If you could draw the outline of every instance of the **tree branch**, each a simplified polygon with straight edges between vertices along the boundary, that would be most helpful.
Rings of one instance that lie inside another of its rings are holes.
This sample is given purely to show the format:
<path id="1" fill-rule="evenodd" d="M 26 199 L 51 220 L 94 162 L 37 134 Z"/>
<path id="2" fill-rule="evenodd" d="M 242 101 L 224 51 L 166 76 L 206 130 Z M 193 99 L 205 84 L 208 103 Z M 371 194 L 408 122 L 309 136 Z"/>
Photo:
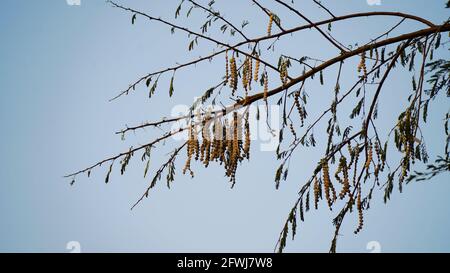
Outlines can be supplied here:
<path id="1" fill-rule="evenodd" d="M 312 28 L 314 26 L 319 26 L 333 22 L 335 22 L 362 17 L 381 16 L 389 16 L 405 18 L 420 22 L 428 26 L 432 27 L 436 26 L 434 24 L 422 18 L 412 15 L 403 13 L 395 12 L 366 12 L 364 13 L 358 13 L 341 16 L 321 21 L 315 23 L 292 28 L 288 30 L 282 30 L 282 32 L 270 35 L 271 36 L 263 36 L 258 38 L 252 39 L 248 42 L 246 41 L 235 44 L 230 48 L 236 48 L 240 46 L 244 45 L 248 43 L 257 43 L 265 40 L 277 38 L 289 34 L 303 30 Z M 125 94 L 128 94 L 130 90 L 134 89 L 136 85 L 154 75 L 160 74 L 171 71 L 174 71 L 180 68 L 186 67 L 212 58 L 227 51 L 228 47 L 227 48 L 211 54 L 207 56 L 172 67 L 154 72 L 148 74 L 140 78 L 132 84 L 126 89 L 121 92 L 116 96 L 109 101 L 111 101 Z M 252 59 L 257 59 L 254 55 Z M 260 62 L 264 62 L 261 59 Z"/>
<path id="2" fill-rule="evenodd" d="M 178 29 L 190 34 L 212 42 L 218 45 L 220 45 L 244 55 L 248 57 L 253 59 L 258 60 L 263 64 L 275 71 L 280 73 L 279 69 L 267 62 L 263 60 L 241 50 L 236 47 L 232 46 L 220 41 L 205 35 L 189 30 L 188 28 L 176 25 L 163 19 L 154 17 L 142 12 L 126 7 L 120 5 L 110 0 L 106 1 L 111 3 L 114 7 L 137 14 L 138 14 L 151 20 L 157 21 L 172 27 L 175 29 Z M 246 43 L 248 42 L 243 42 Z"/>
<path id="3" fill-rule="evenodd" d="M 220 19 L 230 26 L 231 27 L 237 32 L 248 42 L 249 40 L 246 36 L 241 30 L 236 27 L 226 19 L 217 12 L 212 11 L 212 10 L 205 7 L 199 4 L 192 0 L 187 0 L 190 2 L 194 5 L 208 12 L 212 15 Z"/>
<path id="4" fill-rule="evenodd" d="M 302 75 L 290 81 L 286 84 L 273 89 L 267 92 L 267 96 L 271 96 L 279 93 L 286 89 L 291 87 L 300 82 L 312 76 L 318 72 L 324 69 L 341 61 L 349 58 L 371 49 L 377 48 L 391 44 L 397 43 L 408 39 L 421 37 L 437 32 L 446 32 L 450 30 L 450 24 L 446 24 L 442 25 L 428 28 L 387 39 L 374 43 L 375 44 L 366 45 L 340 55 L 329 60 L 308 71 Z M 254 102 L 263 98 L 264 96 L 264 92 L 261 92 L 248 97 L 245 99 L 239 101 L 236 103 L 244 106 Z"/>
<path id="5" fill-rule="evenodd" d="M 275 0 L 275 1 L 284 6 L 295 13 L 310 24 L 318 31 L 331 43 L 342 52 L 343 52 L 347 51 L 332 39 L 325 33 L 316 25 L 309 19 L 297 10 L 280 0 Z"/>
<path id="6" fill-rule="evenodd" d="M 271 14 L 268 10 L 268 9 L 262 6 L 258 1 L 254 0 L 251 1 L 256 4 L 269 18 L 271 15 Z M 274 20 L 274 22 L 281 31 L 283 32 L 285 31 L 281 25 L 281 23 L 276 20 Z"/>

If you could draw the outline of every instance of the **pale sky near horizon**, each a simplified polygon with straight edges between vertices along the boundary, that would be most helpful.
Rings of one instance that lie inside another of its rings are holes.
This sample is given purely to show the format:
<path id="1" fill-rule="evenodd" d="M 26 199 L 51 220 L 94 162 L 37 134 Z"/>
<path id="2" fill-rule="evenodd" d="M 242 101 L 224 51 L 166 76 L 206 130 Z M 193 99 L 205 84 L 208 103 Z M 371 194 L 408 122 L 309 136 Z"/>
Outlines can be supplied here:
<path id="1" fill-rule="evenodd" d="M 2 128 L 0 171 L 0 252 L 67 252 L 67 242 L 78 241 L 82 252 L 271 252 L 299 189 L 310 175 L 323 150 L 323 142 L 316 149 L 306 148 L 298 151 L 292 162 L 288 180 L 282 182 L 279 190 L 275 190 L 273 178 L 278 165 L 273 152 L 261 151 L 256 143 L 252 152 L 252 161 L 239 166 L 236 187 L 231 189 L 221 167 L 214 165 L 206 169 L 196 164 L 194 179 L 181 174 L 184 156 L 178 162 L 176 180 L 169 191 L 163 179 L 145 200 L 133 212 L 129 209 L 150 182 L 142 177 L 144 167 L 137 154 L 122 177 L 117 163 L 107 186 L 103 181 L 109 165 L 93 171 L 91 178 L 80 175 L 73 187 L 63 175 L 126 149 L 131 145 L 143 144 L 162 132 L 148 130 L 131 134 L 123 141 L 113 133 L 125 126 L 170 115 L 174 106 L 192 103 L 193 99 L 218 81 L 223 69 L 223 62 L 199 64 L 190 69 L 177 71 L 174 97 L 170 101 L 167 94 L 170 75 L 162 77 L 154 98 L 148 99 L 146 87 L 139 86 L 134 93 L 113 102 L 107 101 L 134 80 L 149 72 L 203 55 L 214 46 L 201 40 L 193 52 L 187 53 L 189 38 L 177 31 L 173 36 L 166 26 L 152 23 L 139 16 L 133 26 L 130 14 L 113 8 L 102 0 L 81 0 L 79 5 L 68 5 L 67 0 L 5 0 L 0 11 L 0 116 Z M 450 252 L 450 206 L 448 198 L 450 191 L 450 176 L 448 172 L 430 181 L 406 185 L 402 194 L 395 187 L 391 202 L 383 204 L 383 191 L 377 191 L 370 210 L 366 213 L 364 229 L 359 235 L 352 234 L 358 220 L 355 213 L 348 217 L 339 238 L 338 251 L 351 252 L 368 252 L 367 243 L 378 241 L 382 252 Z M 425 0 L 405 1 L 381 0 L 379 5 L 370 5 L 364 0 L 334 1 L 321 1 L 339 15 L 367 11 L 400 11 L 421 16 L 437 24 L 442 23 L 450 14 L 443 0 Z M 327 252 L 334 229 L 331 222 L 337 211 L 329 212 L 322 201 L 321 210 L 308 212 L 304 223 L 299 223 L 298 234 L 295 241 L 288 240 L 286 252 Z M 383 17 L 357 20 L 333 25 L 333 34 L 347 45 L 376 36 L 397 23 L 400 19 Z M 380 128 L 390 128 L 410 87 L 411 75 L 396 70 L 386 85 L 378 121 Z M 253 36 L 264 34 L 268 19 L 249 1 L 232 0 L 232 5 L 218 0 L 224 14 L 238 25 L 246 18 L 251 22 L 245 29 Z M 299 57 L 306 55 L 328 58 L 338 53 L 312 29 L 277 45 Z M 443 153 L 445 138 L 443 131 L 443 115 L 448 109 L 448 98 L 442 96 L 432 104 L 425 133 L 430 160 Z M 178 1 L 116 0 L 120 3 L 172 20 Z M 309 112 L 311 119 L 322 111 L 331 92 L 314 83 L 307 87 L 311 98 Z M 276 11 L 287 27 L 305 23 L 278 5 L 261 0 L 266 5 Z M 309 0 L 296 0 L 295 5 L 315 20 L 328 17 Z M 161 151 L 152 155 L 151 170 L 157 169 L 173 146 L 170 140 Z M 413 31 L 424 26 L 408 21 L 392 35 Z M 350 88 L 355 72 L 350 69 L 343 75 L 342 88 Z M 198 31 L 204 13 L 195 9 L 191 23 Z M 325 75 L 327 82 L 332 84 L 337 67 L 333 67 Z M 441 49 L 437 56 L 448 58 L 449 52 Z M 187 23 L 182 17 L 178 23 Z"/>

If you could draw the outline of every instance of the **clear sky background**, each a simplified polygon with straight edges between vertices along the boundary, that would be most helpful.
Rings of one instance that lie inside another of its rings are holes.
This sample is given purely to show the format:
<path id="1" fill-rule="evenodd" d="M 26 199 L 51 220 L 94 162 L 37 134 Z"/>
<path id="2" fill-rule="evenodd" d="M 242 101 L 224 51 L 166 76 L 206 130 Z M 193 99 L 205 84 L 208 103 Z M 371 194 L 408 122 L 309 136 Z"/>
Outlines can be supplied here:
<path id="1" fill-rule="evenodd" d="M 196 165 L 196 179 L 178 174 L 172 189 L 168 190 L 163 180 L 139 207 L 130 212 L 130 207 L 150 182 L 143 178 L 143 166 L 136 155 L 124 177 L 114 171 L 109 184 L 104 183 L 105 168 L 95 170 L 90 178 L 81 175 L 73 187 L 62 175 L 157 136 L 160 131 L 148 131 L 130 135 L 123 141 L 113 133 L 122 127 L 170 115 L 172 107 L 181 103 L 188 104 L 211 85 L 217 83 L 223 70 L 223 60 L 210 64 L 206 63 L 177 73 L 174 98 L 170 102 L 167 95 L 169 76 L 162 77 L 157 95 L 149 101 L 146 88 L 140 87 L 132 94 L 113 102 L 107 100 L 143 74 L 205 54 L 214 45 L 202 40 L 194 52 L 186 53 L 189 41 L 183 33 L 170 34 L 170 29 L 138 17 L 135 25 L 131 25 L 131 15 L 99 0 L 81 0 L 81 6 L 70 6 L 63 0 L 5 0 L 0 11 L 0 110 L 1 132 L 0 153 L 0 252 L 67 252 L 66 246 L 69 241 L 78 241 L 83 252 L 143 251 L 148 252 L 235 251 L 271 252 L 299 188 L 310 175 L 323 147 L 299 150 L 291 164 L 290 178 L 275 191 L 273 179 L 276 168 L 274 152 L 261 152 L 254 144 L 252 161 L 239 167 L 236 188 L 230 189 L 221 167 L 211 166 L 208 170 Z M 407 185 L 402 194 L 395 190 L 391 201 L 385 206 L 381 190 L 375 194 L 371 210 L 366 213 L 364 229 L 359 235 L 352 234 L 357 220 L 356 214 L 348 217 L 339 238 L 338 251 L 367 252 L 366 246 L 369 241 L 379 241 L 382 252 L 450 252 L 450 207 L 448 198 L 450 176 L 447 172 L 431 181 Z M 378 6 L 369 6 L 365 0 L 323 1 L 338 15 L 362 11 L 386 10 L 413 13 L 439 24 L 450 15 L 442 0 L 384 1 Z M 307 213 L 305 223 L 300 223 L 297 240 L 288 242 L 287 251 L 328 251 L 333 229 L 331 220 L 334 216 L 323 205 L 320 210 Z M 411 75 L 396 71 L 387 84 L 381 99 L 379 126 L 389 128 L 398 116 L 398 106 L 409 92 Z M 347 45 L 379 35 L 399 21 L 397 17 L 359 20 L 334 25 L 333 33 Z M 249 0 L 218 1 L 226 16 L 238 25 L 245 19 L 251 21 L 247 31 L 253 36 L 265 33 L 267 19 Z M 313 55 L 324 59 L 337 54 L 315 31 L 307 31 L 278 46 L 296 56 Z M 448 109 L 448 99 L 443 97 L 433 103 L 425 135 L 431 160 L 442 153 L 445 139 L 442 128 L 443 115 Z M 179 1 L 133 1 L 118 2 L 173 20 L 174 11 Z M 311 85 L 307 87 L 311 97 L 309 113 L 313 117 L 329 104 L 332 89 Z M 296 0 L 296 6 L 313 19 L 328 18 L 326 14 L 307 0 Z M 286 27 L 304 23 L 280 6 L 260 1 L 276 11 Z M 151 170 L 157 169 L 172 146 L 171 142 L 159 153 L 154 153 Z M 179 20 L 199 29 L 204 14 L 196 9 L 191 21 Z M 351 70 L 343 76 L 342 88 L 349 88 L 356 73 Z M 406 32 L 424 27 L 416 23 L 407 23 L 395 33 Z M 181 170 L 184 160 L 180 160 L 177 171 Z M 328 83 L 335 81 L 330 75 Z"/>

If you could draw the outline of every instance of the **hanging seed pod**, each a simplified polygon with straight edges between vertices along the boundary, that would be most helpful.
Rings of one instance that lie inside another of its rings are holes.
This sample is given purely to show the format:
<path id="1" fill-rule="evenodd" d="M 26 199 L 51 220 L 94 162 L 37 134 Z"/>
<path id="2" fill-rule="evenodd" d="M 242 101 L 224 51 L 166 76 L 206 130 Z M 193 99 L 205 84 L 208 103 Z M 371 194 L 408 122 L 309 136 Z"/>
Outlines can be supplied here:
<path id="1" fill-rule="evenodd" d="M 337 181 L 341 184 L 343 184 L 343 181 L 339 175 L 343 170 L 342 161 L 342 157 L 339 161 L 338 167 L 336 169 L 335 174 L 334 176 Z"/>
<path id="2" fill-rule="evenodd" d="M 269 21 L 267 29 L 267 35 L 269 36 L 271 35 L 271 31 L 273 22 L 274 17 L 273 19 L 273 15 L 271 12 L 269 19 Z"/>
<path id="3" fill-rule="evenodd" d="M 226 122 L 226 134 L 225 141 L 224 160 L 225 168 L 227 172 L 226 173 L 226 174 L 229 178 L 230 174 L 230 167 L 232 148 L 233 145 L 231 144 L 233 143 L 232 139 L 233 139 L 232 129 L 233 123 L 232 125 L 232 120 Z"/>
<path id="4" fill-rule="evenodd" d="M 293 135 L 295 140 L 296 140 L 298 139 L 297 134 L 295 130 L 292 121 L 289 125 L 290 130 L 292 134 Z"/>
<path id="5" fill-rule="evenodd" d="M 359 61 L 357 68 L 357 72 L 360 73 L 362 69 L 363 61 L 362 63 L 363 58 L 362 57 L 364 55 L 361 55 L 360 63 Z"/>
<path id="6" fill-rule="evenodd" d="M 195 144 L 194 135 L 193 125 L 190 125 L 188 134 L 189 134 L 188 138 L 186 152 L 187 150 L 187 159 L 185 165 L 183 169 L 183 174 L 185 174 L 187 170 L 189 170 L 191 174 L 192 177 L 193 175 L 193 173 L 190 166 L 191 164 L 191 160 L 194 153 L 195 148 Z"/>
<path id="7" fill-rule="evenodd" d="M 353 150 L 354 152 L 354 167 L 353 182 L 354 187 L 356 184 L 357 169 L 359 157 L 360 151 L 360 149 L 358 145 L 357 144 Z"/>
<path id="8" fill-rule="evenodd" d="M 212 150 L 210 159 L 211 161 L 216 159 L 219 157 L 221 148 L 220 146 L 222 134 L 222 126 L 220 120 L 221 119 L 216 118 L 214 121 L 213 127 L 213 131 Z"/>
<path id="9" fill-rule="evenodd" d="M 381 162 L 380 144 L 377 140 L 375 143 L 374 150 L 375 148 L 375 153 L 377 157 L 377 161 L 380 162 Z"/>
<path id="10" fill-rule="evenodd" d="M 216 132 L 217 128 L 216 130 L 217 119 L 218 118 L 214 119 L 212 126 L 212 132 L 211 145 L 209 161 L 214 161 L 215 157 L 216 149 L 216 143 L 217 139 Z"/>
<path id="11" fill-rule="evenodd" d="M 230 60 L 230 72 L 231 76 L 230 81 L 230 88 L 232 88 L 232 94 L 234 97 L 234 94 L 237 89 L 238 79 L 236 61 L 233 55 Z"/>
<path id="12" fill-rule="evenodd" d="M 237 162 L 239 155 L 239 141 L 240 137 L 239 132 L 239 123 L 238 114 L 239 113 L 235 112 L 233 114 L 233 145 L 232 149 L 233 157 L 233 162 Z"/>
<path id="13" fill-rule="evenodd" d="M 202 142 L 200 148 L 200 161 L 203 162 L 205 157 L 205 152 L 207 143 L 206 136 L 207 132 L 206 131 L 205 121 L 203 121 L 202 124 L 201 132 L 202 134 Z"/>
<path id="14" fill-rule="evenodd" d="M 300 91 L 296 91 L 294 94 L 294 102 L 298 112 L 301 117 L 301 111 L 300 98 L 299 100 L 300 96 Z"/>
<path id="15" fill-rule="evenodd" d="M 364 222 L 363 217 L 363 213 L 361 197 L 361 186 L 359 186 L 358 191 L 357 202 L 358 220 L 358 226 L 354 233 L 356 234 L 362 230 Z"/>
<path id="16" fill-rule="evenodd" d="M 235 182 L 235 176 L 239 154 L 239 140 L 238 136 L 239 132 L 238 127 L 238 117 L 237 112 L 233 112 L 233 119 L 231 123 L 231 128 L 230 132 L 232 138 L 230 142 L 230 146 L 228 148 L 230 156 L 230 157 L 226 170 L 226 174 L 229 178 L 230 176 L 230 181 L 232 185 L 233 186 Z"/>
<path id="17" fill-rule="evenodd" d="M 284 86 L 284 68 L 283 70 L 284 65 L 284 61 L 282 60 L 279 68 L 280 72 L 279 74 L 280 78 L 280 80 Z"/>
<path id="18" fill-rule="evenodd" d="M 251 142 L 250 135 L 249 116 L 249 112 L 246 113 L 245 124 L 245 139 L 243 151 L 244 153 L 244 155 L 249 161 L 250 157 L 250 146 Z"/>
<path id="19" fill-rule="evenodd" d="M 281 62 L 280 67 L 280 79 L 283 85 L 286 85 L 287 83 L 288 78 L 287 65 L 287 61 L 283 59 Z"/>
<path id="20" fill-rule="evenodd" d="M 301 124 L 302 127 L 304 125 L 304 121 L 307 115 L 305 110 L 304 107 L 301 106 L 300 101 L 300 91 L 296 91 L 294 94 L 294 103 L 300 118 Z"/>
<path id="21" fill-rule="evenodd" d="M 332 187 L 330 178 L 329 173 L 329 169 L 328 162 L 326 159 L 322 159 L 321 166 L 322 164 L 322 175 L 324 186 L 325 196 L 328 203 L 328 205 L 330 208 L 331 209 L 333 201 L 332 195 L 331 197 L 330 195 L 331 187 Z"/>
<path id="22" fill-rule="evenodd" d="M 208 167 L 210 159 L 211 145 L 210 126 L 210 114 L 208 113 L 205 117 L 205 124 L 203 128 L 204 134 L 203 133 L 204 140 L 203 138 L 204 146 L 204 153 L 203 164 L 206 166 L 204 167 Z"/>
<path id="23" fill-rule="evenodd" d="M 363 72 L 363 75 L 364 79 L 367 79 L 367 73 L 366 60 L 366 56 L 364 51 L 361 55 L 360 63 L 358 65 L 358 73 L 360 73 L 362 69 Z"/>
<path id="24" fill-rule="evenodd" d="M 186 147 L 187 157 L 188 157 L 192 155 L 194 150 L 194 145 L 193 132 L 193 128 L 191 124 L 189 127 L 188 133 L 187 148 Z"/>
<path id="25" fill-rule="evenodd" d="M 256 59 L 255 64 L 254 77 L 254 81 L 257 82 L 259 78 L 259 71 L 260 65 L 260 61 L 258 53 L 256 53 L 255 56 Z"/>
<path id="26" fill-rule="evenodd" d="M 226 71 L 225 76 L 225 85 L 227 85 L 229 80 L 230 75 L 229 74 L 229 66 L 228 53 L 228 49 L 225 54 L 225 73 Z"/>
<path id="27" fill-rule="evenodd" d="M 233 125 L 234 123 L 233 132 L 233 145 L 234 161 L 238 161 L 237 160 L 239 156 L 239 149 L 240 131 L 238 114 L 239 113 L 235 112 L 233 114 Z"/>
<path id="28" fill-rule="evenodd" d="M 206 166 L 204 167 L 208 167 L 209 165 L 211 154 L 211 143 L 212 143 L 211 141 L 207 141 L 205 149 L 205 157 L 203 163 Z"/>
<path id="29" fill-rule="evenodd" d="M 315 208 L 317 211 L 318 207 L 319 198 L 321 195 L 321 186 L 317 177 L 314 177 L 314 200 Z"/>
<path id="30" fill-rule="evenodd" d="M 233 148 L 233 123 L 231 120 L 228 125 L 227 123 L 226 133 L 227 132 L 226 140 L 227 146 L 227 151 L 230 156 L 230 160 L 231 159 L 231 155 Z"/>
<path id="31" fill-rule="evenodd" d="M 353 150 L 350 143 L 347 144 L 347 149 L 349 154 L 351 158 L 351 160 L 349 164 L 350 165 L 352 164 L 353 156 L 354 152 L 353 154 Z"/>
<path id="32" fill-rule="evenodd" d="M 225 162 L 225 154 L 227 146 L 227 128 L 226 126 L 227 122 L 226 119 L 222 126 L 222 136 L 220 140 L 220 147 L 219 158 L 220 164 L 224 164 Z"/>
<path id="33" fill-rule="evenodd" d="M 373 154 L 372 144 L 371 143 L 367 144 L 369 145 L 367 151 L 367 156 L 366 160 L 365 165 L 366 170 L 368 170 L 370 166 L 372 160 Z"/>
<path id="34" fill-rule="evenodd" d="M 343 155 L 340 160 L 340 164 L 342 169 L 343 178 L 342 182 L 343 186 L 341 191 L 339 195 L 340 199 L 343 199 L 346 195 L 347 193 L 350 194 L 350 184 L 348 174 L 348 170 L 347 161 L 345 157 Z"/>
<path id="35" fill-rule="evenodd" d="M 195 160 L 197 160 L 199 159 L 200 151 L 200 146 L 198 138 L 198 135 L 197 126 L 194 125 L 193 132 L 194 144 Z"/>
<path id="36" fill-rule="evenodd" d="M 251 86 L 253 74 L 253 58 L 249 57 L 248 58 L 248 66 L 247 79 L 248 89 L 251 90 Z"/>
<path id="37" fill-rule="evenodd" d="M 238 117 L 237 121 L 238 135 L 238 157 L 239 161 L 241 161 L 245 158 L 244 157 L 241 153 L 241 151 L 243 151 L 244 138 L 243 117 L 242 115 L 238 113 L 237 117 Z"/>
<path id="38" fill-rule="evenodd" d="M 245 91 L 245 95 L 247 98 L 248 92 L 248 82 L 249 64 L 249 60 L 250 59 L 246 58 L 243 65 L 242 82 L 243 87 Z"/>
<path id="39" fill-rule="evenodd" d="M 375 60 L 376 58 L 375 63 L 378 64 L 379 60 L 379 53 L 377 47 L 375 50 Z"/>
<path id="40" fill-rule="evenodd" d="M 333 184 L 332 184 L 330 180 L 330 185 L 329 183 L 331 194 L 331 198 L 333 204 L 337 199 L 337 196 L 336 191 Z M 330 208 L 331 210 L 331 207 Z"/>
<path id="41" fill-rule="evenodd" d="M 264 74 L 264 91 L 263 98 L 265 102 L 267 102 L 268 92 L 268 75 L 266 71 Z"/>
<path id="42" fill-rule="evenodd" d="M 235 77 L 233 67 L 234 60 L 235 62 L 234 56 L 231 56 L 230 60 L 229 61 L 229 65 L 230 73 L 229 71 L 230 75 L 229 86 L 231 89 L 234 89 L 234 83 Z"/>
<path id="43" fill-rule="evenodd" d="M 367 68 L 364 62 L 363 69 L 363 76 L 366 81 L 367 79 Z"/>
<path id="44" fill-rule="evenodd" d="M 192 156 L 188 156 L 184 167 L 183 170 L 183 174 L 187 173 L 186 172 L 186 171 L 190 171 L 191 176 L 193 177 L 193 173 L 191 169 L 191 162 Z"/>
<path id="45" fill-rule="evenodd" d="M 231 57 L 229 59 L 229 70 L 230 80 L 229 85 L 230 83 L 230 88 L 233 88 L 234 82 L 234 72 L 233 68 L 235 61 L 234 53 L 231 53 Z"/>

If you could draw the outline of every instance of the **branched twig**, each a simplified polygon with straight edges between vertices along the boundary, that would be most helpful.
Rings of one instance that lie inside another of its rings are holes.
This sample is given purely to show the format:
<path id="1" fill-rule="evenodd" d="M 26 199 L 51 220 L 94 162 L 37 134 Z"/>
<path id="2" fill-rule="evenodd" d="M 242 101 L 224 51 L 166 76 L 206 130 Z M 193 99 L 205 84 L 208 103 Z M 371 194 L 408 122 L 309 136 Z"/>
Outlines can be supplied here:
<path id="1" fill-rule="evenodd" d="M 268 9 L 262 6 L 258 1 L 254 0 L 251 1 L 256 4 L 269 18 L 271 15 L 271 14 L 268 10 Z M 281 25 L 281 23 L 276 20 L 274 20 L 274 22 L 281 31 L 283 32 L 285 31 Z"/>
<path id="2" fill-rule="evenodd" d="M 263 36 L 258 38 L 252 39 L 249 41 L 240 42 L 230 47 L 235 48 L 239 47 L 248 43 L 258 43 L 265 40 L 279 38 L 285 35 L 312 28 L 314 26 L 319 26 L 331 23 L 354 18 L 376 16 L 389 16 L 400 17 L 409 19 L 420 22 L 428 26 L 432 27 L 436 26 L 434 24 L 422 18 L 412 15 L 403 13 L 395 12 L 367 12 L 363 13 L 358 13 L 341 16 L 334 18 L 321 21 L 315 23 L 292 28 L 288 30 L 283 30 L 279 33 L 273 34 L 269 36 Z M 140 78 L 132 84 L 126 89 L 121 92 L 116 96 L 109 101 L 116 99 L 124 94 L 128 94 L 130 90 L 134 89 L 136 85 L 144 81 L 150 77 L 156 75 L 171 71 L 174 71 L 178 69 L 196 64 L 203 61 L 212 59 L 214 57 L 227 51 L 230 48 L 226 46 L 226 49 L 221 50 L 195 60 L 194 60 L 175 66 L 150 73 Z M 255 56 L 252 57 L 256 60 Z"/>
<path id="3" fill-rule="evenodd" d="M 297 10 L 296 9 L 280 0 L 274 0 L 284 6 L 295 13 L 310 24 L 322 35 L 331 43 L 342 52 L 345 52 L 346 50 L 332 39 L 325 33 L 315 24 L 312 21 Z"/>
<path id="4" fill-rule="evenodd" d="M 187 0 L 190 2 L 194 5 L 208 12 L 212 15 L 220 19 L 230 26 L 231 27 L 237 32 L 248 42 L 249 42 L 249 40 L 246 36 L 240 29 L 236 27 L 230 22 L 222 16 L 221 16 L 219 12 L 216 12 L 208 8 L 203 6 L 192 0 Z"/>
<path id="5" fill-rule="evenodd" d="M 313 2 L 314 2 L 320 7 L 326 11 L 332 18 L 336 18 L 336 16 L 327 8 L 319 1 L 317 0 L 313 0 Z"/>
<path id="6" fill-rule="evenodd" d="M 110 0 L 106 1 L 111 3 L 114 7 L 137 14 L 147 18 L 147 19 L 157 21 L 164 24 L 176 29 L 180 30 L 192 35 L 196 36 L 214 43 L 225 47 L 231 50 L 233 50 L 248 57 L 254 59 L 258 59 L 262 63 L 276 72 L 280 73 L 279 69 L 267 62 L 259 58 L 257 58 L 252 54 L 247 53 L 231 45 L 229 45 L 216 39 L 210 37 L 197 32 L 195 32 L 185 27 L 179 26 L 163 19 L 154 17 L 147 14 L 143 12 L 130 8 L 120 5 Z"/>
<path id="7" fill-rule="evenodd" d="M 156 173 L 153 178 L 152 181 L 142 196 L 135 202 L 131 208 L 132 211 L 145 197 L 148 197 L 149 191 L 155 186 L 157 181 L 160 177 L 162 173 L 169 164 L 173 164 L 174 161 L 179 152 L 186 146 L 187 142 L 184 142 L 182 145 L 175 149 L 169 158 L 168 161 L 163 164 L 156 172 Z"/>

